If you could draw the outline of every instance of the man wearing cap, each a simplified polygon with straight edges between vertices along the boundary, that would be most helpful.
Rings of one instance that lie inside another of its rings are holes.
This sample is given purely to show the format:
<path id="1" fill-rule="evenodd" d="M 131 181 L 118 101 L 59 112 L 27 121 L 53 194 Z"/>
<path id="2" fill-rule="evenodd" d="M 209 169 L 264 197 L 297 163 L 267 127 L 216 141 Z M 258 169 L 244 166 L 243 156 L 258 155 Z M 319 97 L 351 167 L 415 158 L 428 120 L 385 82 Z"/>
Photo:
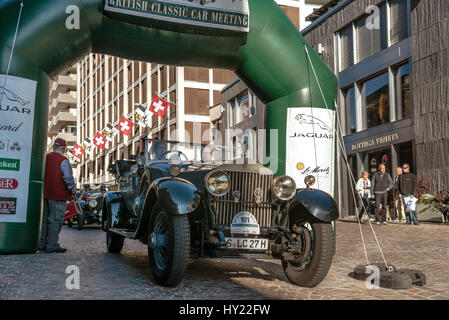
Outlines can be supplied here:
<path id="1" fill-rule="evenodd" d="M 39 251 L 62 253 L 68 251 L 58 245 L 59 235 L 63 224 L 66 208 L 66 201 L 71 201 L 76 189 L 71 166 L 69 161 L 64 155 L 67 146 L 65 140 L 57 137 L 53 147 L 53 151 L 46 156 L 44 188 L 44 203 L 41 233 Z"/>

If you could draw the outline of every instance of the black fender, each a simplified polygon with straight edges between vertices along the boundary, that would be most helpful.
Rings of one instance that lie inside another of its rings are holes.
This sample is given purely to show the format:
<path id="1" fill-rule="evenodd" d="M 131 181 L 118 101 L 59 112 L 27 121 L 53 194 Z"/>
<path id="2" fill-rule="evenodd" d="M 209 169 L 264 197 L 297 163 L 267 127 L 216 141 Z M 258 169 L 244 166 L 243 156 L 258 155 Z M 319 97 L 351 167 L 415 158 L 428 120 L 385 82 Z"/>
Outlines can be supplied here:
<path id="1" fill-rule="evenodd" d="M 289 213 L 290 223 L 295 222 L 295 216 L 304 215 L 318 219 L 319 221 L 329 223 L 338 219 L 339 213 L 337 204 L 331 195 L 323 191 L 316 189 L 303 189 L 298 191 L 294 198 L 291 201 L 288 208 Z"/>
<path id="2" fill-rule="evenodd" d="M 143 211 L 140 218 L 135 237 L 144 239 L 143 243 L 146 243 L 146 231 L 151 212 L 158 199 L 160 204 L 167 213 L 174 215 L 186 215 L 196 210 L 200 206 L 202 199 L 201 194 L 197 187 L 190 182 L 181 178 L 171 177 L 164 177 L 153 181 L 146 192 L 145 201 L 143 205 Z"/>
<path id="3" fill-rule="evenodd" d="M 128 211 L 126 204 L 124 200 L 121 192 L 114 191 L 116 192 L 106 192 L 104 199 L 104 207 L 106 210 L 106 212 L 103 212 L 103 219 L 107 218 L 108 222 L 108 228 L 121 228 L 125 222 Z"/>
<path id="4" fill-rule="evenodd" d="M 200 192 L 196 186 L 190 182 L 181 178 L 171 177 L 164 177 L 156 180 L 151 184 L 147 194 L 147 199 L 150 199 L 149 193 L 153 193 L 156 197 L 160 204 L 169 214 L 176 215 L 183 215 L 188 214 L 194 211 L 199 207 L 202 198 Z"/>

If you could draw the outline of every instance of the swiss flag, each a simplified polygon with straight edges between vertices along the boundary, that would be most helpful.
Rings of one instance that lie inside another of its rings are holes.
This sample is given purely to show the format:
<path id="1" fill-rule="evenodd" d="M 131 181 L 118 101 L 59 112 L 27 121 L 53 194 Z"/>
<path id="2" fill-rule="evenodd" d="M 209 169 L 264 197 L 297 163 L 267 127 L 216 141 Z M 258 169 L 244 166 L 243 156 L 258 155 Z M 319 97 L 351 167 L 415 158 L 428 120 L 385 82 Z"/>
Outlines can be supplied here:
<path id="1" fill-rule="evenodd" d="M 130 131 L 131 132 L 134 125 L 134 122 L 128 120 L 123 114 L 119 121 L 117 127 L 118 130 L 125 135 L 129 135 Z"/>
<path id="2" fill-rule="evenodd" d="M 97 132 L 93 139 L 93 144 L 96 146 L 101 149 L 105 149 L 104 148 L 107 141 L 105 137 L 99 132 Z"/>
<path id="3" fill-rule="evenodd" d="M 73 149 L 72 152 L 72 153 L 76 158 L 81 159 L 84 152 L 84 150 L 80 145 L 76 144 Z"/>
<path id="4" fill-rule="evenodd" d="M 161 98 L 157 95 L 154 95 L 153 99 L 149 108 L 149 111 L 155 114 L 160 117 L 163 117 L 167 110 L 170 105 L 170 103 Z"/>

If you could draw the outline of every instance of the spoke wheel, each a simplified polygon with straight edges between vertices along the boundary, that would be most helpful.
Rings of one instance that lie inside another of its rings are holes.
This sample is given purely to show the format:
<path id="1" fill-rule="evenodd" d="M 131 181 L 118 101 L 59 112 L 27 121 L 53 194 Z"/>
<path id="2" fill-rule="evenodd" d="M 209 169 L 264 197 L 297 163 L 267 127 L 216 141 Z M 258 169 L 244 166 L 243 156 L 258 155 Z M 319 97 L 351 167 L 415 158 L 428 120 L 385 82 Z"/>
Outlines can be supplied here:
<path id="1" fill-rule="evenodd" d="M 150 267 L 154 278 L 157 283 L 164 286 L 176 286 L 182 281 L 188 264 L 190 249 L 190 228 L 187 216 L 172 215 L 166 212 L 157 202 L 154 207 L 149 221 L 148 234 L 148 254 Z"/>
<path id="2" fill-rule="evenodd" d="M 108 221 L 105 221 L 106 227 L 106 241 L 108 252 L 113 253 L 120 253 L 123 247 L 124 243 L 124 237 L 110 231 L 109 229 L 109 225 Z"/>
<path id="3" fill-rule="evenodd" d="M 289 281 L 299 286 L 306 287 L 314 287 L 324 280 L 330 268 L 335 250 L 335 239 L 331 224 L 327 223 L 313 222 L 302 219 L 295 222 L 296 228 L 294 230 L 298 237 L 298 242 L 300 246 L 300 253 L 295 260 L 291 261 L 282 260 L 282 264 L 285 274 Z"/>

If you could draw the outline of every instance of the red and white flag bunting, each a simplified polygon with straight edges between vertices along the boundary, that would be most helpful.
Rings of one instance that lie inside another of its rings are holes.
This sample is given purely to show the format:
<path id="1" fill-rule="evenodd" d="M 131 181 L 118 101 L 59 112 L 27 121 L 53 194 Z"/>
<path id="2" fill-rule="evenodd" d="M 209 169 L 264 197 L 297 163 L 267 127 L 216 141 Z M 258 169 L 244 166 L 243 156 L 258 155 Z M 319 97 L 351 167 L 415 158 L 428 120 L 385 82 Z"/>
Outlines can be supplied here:
<path id="1" fill-rule="evenodd" d="M 93 144 L 97 147 L 101 149 L 105 149 L 104 148 L 107 142 L 106 138 L 100 133 L 102 132 L 97 132 L 93 139 Z"/>
<path id="2" fill-rule="evenodd" d="M 76 144 L 71 152 L 67 152 L 67 157 L 72 161 L 80 160 L 85 152 L 92 156 L 94 146 L 103 149 L 107 146 L 107 142 L 112 141 L 115 136 L 120 132 L 123 134 L 128 136 L 132 131 L 132 129 L 136 124 L 143 127 L 151 127 L 151 117 L 153 113 L 159 117 L 163 117 L 171 104 L 169 102 L 161 98 L 156 93 L 148 109 L 142 107 L 136 108 L 133 117 L 134 122 L 128 119 L 126 116 L 122 115 L 117 125 L 107 124 L 105 128 L 94 135 L 93 139 L 87 138 L 80 145 Z"/>
<path id="3" fill-rule="evenodd" d="M 83 154 L 84 154 L 84 149 L 78 144 L 76 144 L 73 149 L 72 152 L 73 156 L 79 159 L 81 159 Z"/>
<path id="4" fill-rule="evenodd" d="M 161 98 L 157 95 L 155 95 L 154 94 L 153 99 L 149 108 L 149 111 L 155 114 L 160 117 L 163 117 L 164 115 L 167 111 L 170 104 L 169 102 Z"/>
<path id="5" fill-rule="evenodd" d="M 105 128 L 101 131 L 102 136 L 108 141 L 112 141 L 113 139 L 119 132 L 111 123 L 107 124 Z"/>
<path id="6" fill-rule="evenodd" d="M 134 126 L 134 122 L 128 120 L 123 114 L 118 123 L 117 128 L 120 132 L 127 136 L 131 133 L 132 129 Z"/>

